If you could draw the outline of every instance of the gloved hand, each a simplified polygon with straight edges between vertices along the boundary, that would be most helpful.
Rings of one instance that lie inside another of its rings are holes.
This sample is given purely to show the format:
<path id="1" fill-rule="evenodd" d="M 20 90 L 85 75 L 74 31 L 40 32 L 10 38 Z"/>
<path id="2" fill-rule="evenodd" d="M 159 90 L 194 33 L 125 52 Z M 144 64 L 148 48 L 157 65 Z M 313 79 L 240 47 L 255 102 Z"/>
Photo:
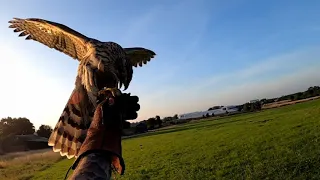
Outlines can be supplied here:
<path id="1" fill-rule="evenodd" d="M 125 167 L 124 161 L 122 157 L 121 134 L 122 134 L 123 124 L 125 120 L 129 120 L 137 118 L 137 112 L 140 108 L 140 105 L 138 104 L 139 98 L 136 96 L 132 96 L 129 94 L 124 93 L 116 97 L 113 97 L 112 94 L 107 92 L 98 97 L 98 105 L 95 111 L 93 119 L 87 133 L 87 136 L 81 147 L 79 152 L 79 156 L 71 169 L 75 169 L 77 165 L 81 158 L 90 153 L 97 152 L 101 153 L 105 155 L 104 157 L 109 159 L 111 158 L 113 168 L 121 175 L 124 173 Z"/>

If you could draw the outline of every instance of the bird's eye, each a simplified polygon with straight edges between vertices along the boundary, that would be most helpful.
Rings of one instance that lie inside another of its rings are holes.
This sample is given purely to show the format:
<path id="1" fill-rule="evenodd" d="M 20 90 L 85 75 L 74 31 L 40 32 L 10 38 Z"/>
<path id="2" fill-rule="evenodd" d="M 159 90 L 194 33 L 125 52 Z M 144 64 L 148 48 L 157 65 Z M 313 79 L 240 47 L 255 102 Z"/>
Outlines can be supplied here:
<path id="1" fill-rule="evenodd" d="M 100 70 L 98 68 L 94 68 L 93 71 L 94 72 L 98 72 Z"/>

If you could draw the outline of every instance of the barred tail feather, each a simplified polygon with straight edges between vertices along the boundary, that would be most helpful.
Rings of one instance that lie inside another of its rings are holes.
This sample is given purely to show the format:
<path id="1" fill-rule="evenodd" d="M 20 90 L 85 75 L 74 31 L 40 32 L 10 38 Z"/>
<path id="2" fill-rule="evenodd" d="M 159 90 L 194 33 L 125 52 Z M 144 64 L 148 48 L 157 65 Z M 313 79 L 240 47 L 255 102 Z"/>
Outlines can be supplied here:
<path id="1" fill-rule="evenodd" d="M 62 114 L 59 119 L 48 141 L 48 145 L 52 147 L 54 152 L 59 152 L 61 156 L 65 156 L 69 159 L 73 158 L 78 156 L 78 153 L 81 146 L 85 139 L 87 131 L 90 125 L 93 114 L 93 105 L 89 104 L 88 96 L 85 89 L 84 89 L 83 85 L 76 84 L 76 88 L 73 91 L 69 99 L 67 104 L 64 109 Z"/>
<path id="2" fill-rule="evenodd" d="M 57 124 L 48 141 L 48 145 L 52 147 L 54 152 L 59 152 L 61 156 L 65 156 L 69 159 L 74 158 L 72 157 L 77 157 L 78 153 L 79 150 L 82 144 L 82 142 L 78 139 L 81 138 L 81 134 L 85 135 L 87 131 L 70 127 L 70 125 L 64 125 L 60 120 Z"/>

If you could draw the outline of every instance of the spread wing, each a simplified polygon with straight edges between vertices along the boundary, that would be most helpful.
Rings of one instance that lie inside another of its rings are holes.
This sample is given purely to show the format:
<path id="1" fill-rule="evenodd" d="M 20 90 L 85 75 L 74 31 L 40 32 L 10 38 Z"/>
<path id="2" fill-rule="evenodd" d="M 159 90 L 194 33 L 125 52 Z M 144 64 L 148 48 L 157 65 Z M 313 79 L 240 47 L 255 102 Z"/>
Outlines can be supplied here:
<path id="1" fill-rule="evenodd" d="M 71 95 L 66 106 L 65 107 L 62 114 L 59 119 L 48 141 L 48 145 L 53 147 L 53 152 L 60 152 L 61 156 L 67 156 L 68 159 L 78 156 L 79 149 L 84 141 L 93 116 L 93 105 L 89 104 L 88 96 L 86 91 L 81 83 L 79 78 L 77 77 L 76 86 Z"/>
<path id="2" fill-rule="evenodd" d="M 156 54 L 152 51 L 151 50 L 139 47 L 134 47 L 132 48 L 124 48 L 124 49 L 126 53 L 127 59 L 131 61 L 132 65 L 132 66 L 137 67 L 139 64 L 140 68 L 143 64 L 147 64 L 147 62 L 151 60 Z"/>
<path id="3" fill-rule="evenodd" d="M 51 48 L 53 48 L 70 56 L 75 59 L 81 60 L 85 56 L 87 52 L 86 43 L 91 39 L 62 24 L 57 23 L 41 19 L 35 18 L 19 19 L 21 18 L 13 18 L 13 20 L 9 21 L 10 25 L 9 28 L 14 28 L 14 32 L 21 32 L 18 36 L 27 36 L 26 39 L 27 40 L 31 39 L 39 42 Z"/>

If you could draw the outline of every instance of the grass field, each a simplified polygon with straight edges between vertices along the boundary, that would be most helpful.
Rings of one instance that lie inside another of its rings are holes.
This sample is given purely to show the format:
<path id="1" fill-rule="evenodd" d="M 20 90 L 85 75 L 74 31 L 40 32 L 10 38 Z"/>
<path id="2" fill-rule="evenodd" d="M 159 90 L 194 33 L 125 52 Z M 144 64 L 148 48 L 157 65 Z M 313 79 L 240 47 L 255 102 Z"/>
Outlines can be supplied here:
<path id="1" fill-rule="evenodd" d="M 304 103 L 267 110 L 257 113 L 246 114 L 223 118 L 216 120 L 205 120 L 194 123 L 184 124 L 171 129 L 163 130 L 123 141 L 123 150 L 126 167 L 125 175 L 121 177 L 117 176 L 119 180 L 131 179 L 138 180 L 157 179 L 184 180 L 191 179 L 282 179 L 320 179 L 320 104 L 320 100 L 315 100 Z M 73 161 L 66 160 L 62 160 L 45 169 L 41 169 L 36 173 L 32 172 L 34 176 L 29 175 L 30 179 L 63 179 L 66 172 Z"/>
<path id="2" fill-rule="evenodd" d="M 57 153 L 55 153 L 50 149 L 46 149 L 44 150 L 30 151 L 24 152 L 12 153 L 0 156 L 0 179 L 11 180 L 17 180 L 15 179 L 23 180 L 27 180 L 32 179 L 33 175 L 40 171 L 50 167 L 53 164 L 57 162 L 63 158 Z"/>

